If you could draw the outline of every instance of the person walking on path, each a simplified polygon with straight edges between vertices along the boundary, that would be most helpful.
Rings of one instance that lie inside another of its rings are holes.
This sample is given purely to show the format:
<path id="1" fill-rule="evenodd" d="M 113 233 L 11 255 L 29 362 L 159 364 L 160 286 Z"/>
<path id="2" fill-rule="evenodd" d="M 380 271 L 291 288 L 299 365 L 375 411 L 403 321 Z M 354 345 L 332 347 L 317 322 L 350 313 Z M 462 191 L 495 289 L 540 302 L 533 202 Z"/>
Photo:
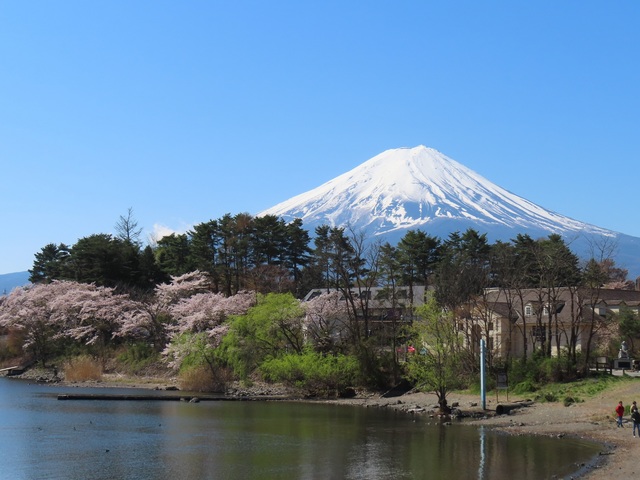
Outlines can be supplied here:
<path id="1" fill-rule="evenodd" d="M 619 403 L 616 408 L 615 410 L 617 417 L 617 427 L 623 427 L 623 425 L 622 421 L 625 409 L 622 401 L 619 401 Z"/>
<path id="2" fill-rule="evenodd" d="M 640 411 L 639 411 L 635 401 L 634 400 L 631 410 L 631 418 L 633 422 L 633 437 L 636 437 L 636 429 L 638 433 L 638 437 L 640 437 Z"/>

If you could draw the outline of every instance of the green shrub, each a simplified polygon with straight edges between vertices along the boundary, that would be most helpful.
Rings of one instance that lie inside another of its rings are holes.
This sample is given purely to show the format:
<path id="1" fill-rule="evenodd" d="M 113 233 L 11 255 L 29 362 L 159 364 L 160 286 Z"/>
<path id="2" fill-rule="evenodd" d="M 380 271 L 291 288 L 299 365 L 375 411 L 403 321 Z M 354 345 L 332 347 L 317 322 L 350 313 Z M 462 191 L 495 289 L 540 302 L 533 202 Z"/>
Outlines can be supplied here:
<path id="1" fill-rule="evenodd" d="M 510 383 L 514 385 L 521 383 L 533 384 L 537 383 L 539 367 L 537 358 L 530 358 L 526 360 L 520 359 L 512 361 L 508 369 L 509 379 Z"/>
<path id="2" fill-rule="evenodd" d="M 513 360 L 508 367 L 509 379 L 511 385 L 523 384 L 523 386 L 538 386 L 551 383 L 574 381 L 578 378 L 578 372 L 576 364 L 567 356 L 565 352 L 561 352 L 561 356 L 546 357 L 540 352 L 536 350 L 526 361 L 522 359 Z"/>
<path id="3" fill-rule="evenodd" d="M 229 330 L 216 350 L 216 356 L 218 361 L 233 368 L 235 374 L 243 380 L 248 379 L 260 366 L 262 362 L 270 358 L 278 357 L 284 352 L 298 352 L 304 343 L 302 323 L 304 313 L 298 300 L 291 293 L 270 293 L 266 295 L 258 295 L 256 304 L 246 314 L 231 316 L 228 320 Z"/>
<path id="4" fill-rule="evenodd" d="M 260 370 L 265 380 L 283 383 L 307 390 L 312 395 L 325 395 L 340 394 L 348 387 L 352 387 L 357 378 L 359 369 L 358 361 L 355 357 L 343 355 L 324 355 L 310 350 L 300 355 L 294 354 L 287 354 L 277 358 L 272 358 L 265 361 L 260 365 Z"/>
<path id="5" fill-rule="evenodd" d="M 216 359 L 215 351 L 206 332 L 195 333 L 189 332 L 185 332 L 173 338 L 167 349 L 167 359 L 170 366 L 182 372 L 195 367 L 212 364 Z"/>
<path id="6" fill-rule="evenodd" d="M 556 402 L 558 401 L 558 397 L 556 393 L 554 392 L 549 391 L 540 393 L 536 396 L 536 400 L 540 401 L 551 402 Z"/>
<path id="7" fill-rule="evenodd" d="M 391 367 L 394 362 L 394 356 L 393 352 L 382 353 L 373 343 L 372 339 L 370 338 L 361 343 L 350 356 L 354 358 L 357 362 L 358 367 L 357 380 L 359 384 L 375 389 L 387 388 L 396 384 L 397 379 Z"/>
<path id="8" fill-rule="evenodd" d="M 537 384 L 530 380 L 524 380 L 513 387 L 512 391 L 516 394 L 526 394 L 536 392 L 538 388 Z"/>
<path id="9" fill-rule="evenodd" d="M 159 355 L 149 344 L 139 342 L 126 346 L 125 348 L 116 358 L 119 366 L 131 374 L 137 374 L 160 359 Z"/>
<path id="10" fill-rule="evenodd" d="M 577 372 L 575 366 L 566 355 L 559 355 L 561 356 L 545 358 L 539 362 L 539 380 L 544 383 L 563 382 L 572 381 L 577 378 Z"/>
<path id="11" fill-rule="evenodd" d="M 575 403 L 578 403 L 580 400 L 571 396 L 566 396 L 563 402 L 565 407 L 567 407 Z"/>

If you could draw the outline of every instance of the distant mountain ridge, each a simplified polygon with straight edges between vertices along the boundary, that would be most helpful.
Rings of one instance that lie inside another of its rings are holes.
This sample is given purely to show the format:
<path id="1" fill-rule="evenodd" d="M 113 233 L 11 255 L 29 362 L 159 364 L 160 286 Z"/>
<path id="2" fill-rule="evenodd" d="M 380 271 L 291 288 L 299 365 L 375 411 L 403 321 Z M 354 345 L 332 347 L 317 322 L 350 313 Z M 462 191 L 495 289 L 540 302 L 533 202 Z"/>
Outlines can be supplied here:
<path id="1" fill-rule="evenodd" d="M 28 271 L 19 272 L 4 274 L 0 274 L 0 296 L 11 293 L 12 290 L 17 287 L 26 285 L 30 282 L 28 281 L 30 275 Z"/>
<path id="2" fill-rule="evenodd" d="M 624 235 L 564 216 L 535 204 L 498 186 L 463 165 L 432 148 L 419 146 L 414 148 L 401 148 L 388 150 L 370 159 L 353 169 L 309 191 L 296 196 L 258 214 L 271 214 L 290 220 L 301 217 L 305 227 L 312 233 L 317 225 L 350 226 L 395 244 L 409 229 L 420 229 L 444 239 L 452 232 L 473 228 L 487 235 L 491 241 L 512 239 L 519 233 L 527 233 L 534 238 L 545 237 L 552 233 L 560 234 L 578 255 L 585 257 L 594 243 L 604 239 L 617 245 L 616 263 L 620 266 L 628 269 L 630 277 L 640 276 L 640 238 Z"/>

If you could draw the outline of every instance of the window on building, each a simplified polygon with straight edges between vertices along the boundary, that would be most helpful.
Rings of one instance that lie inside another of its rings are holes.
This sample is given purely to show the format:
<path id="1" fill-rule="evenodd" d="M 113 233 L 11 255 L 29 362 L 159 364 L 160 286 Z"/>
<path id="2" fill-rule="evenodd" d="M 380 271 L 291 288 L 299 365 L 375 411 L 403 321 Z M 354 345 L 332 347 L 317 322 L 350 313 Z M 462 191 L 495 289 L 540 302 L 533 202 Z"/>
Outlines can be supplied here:
<path id="1" fill-rule="evenodd" d="M 544 343 L 546 338 L 546 327 L 544 326 L 534 326 L 536 327 L 532 327 L 531 335 L 534 341 Z"/>
<path id="2" fill-rule="evenodd" d="M 533 312 L 532 311 L 532 306 L 530 305 L 526 305 L 525 308 L 525 315 L 527 316 L 531 316 Z"/>

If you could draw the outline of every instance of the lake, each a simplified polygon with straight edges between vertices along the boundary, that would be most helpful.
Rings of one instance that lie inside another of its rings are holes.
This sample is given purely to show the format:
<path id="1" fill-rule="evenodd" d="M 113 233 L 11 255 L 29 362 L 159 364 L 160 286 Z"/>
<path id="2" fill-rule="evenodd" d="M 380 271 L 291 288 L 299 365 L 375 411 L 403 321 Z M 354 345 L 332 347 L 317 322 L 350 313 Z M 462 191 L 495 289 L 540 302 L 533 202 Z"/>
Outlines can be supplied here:
<path id="1" fill-rule="evenodd" d="M 149 401 L 57 400 L 57 395 L 67 393 L 144 393 L 127 389 L 99 388 L 95 389 L 33 384 L 14 379 L 0 378 L 0 478 L 85 480 L 90 479 L 392 479 L 529 479 L 562 478 L 578 470 L 580 464 L 590 461 L 599 450 L 595 444 L 569 439 L 509 436 L 489 429 L 469 426 L 463 422 L 445 426 L 425 416 L 411 417 L 401 412 L 338 405 L 289 402 L 207 401 L 192 403 L 173 401 Z"/>

